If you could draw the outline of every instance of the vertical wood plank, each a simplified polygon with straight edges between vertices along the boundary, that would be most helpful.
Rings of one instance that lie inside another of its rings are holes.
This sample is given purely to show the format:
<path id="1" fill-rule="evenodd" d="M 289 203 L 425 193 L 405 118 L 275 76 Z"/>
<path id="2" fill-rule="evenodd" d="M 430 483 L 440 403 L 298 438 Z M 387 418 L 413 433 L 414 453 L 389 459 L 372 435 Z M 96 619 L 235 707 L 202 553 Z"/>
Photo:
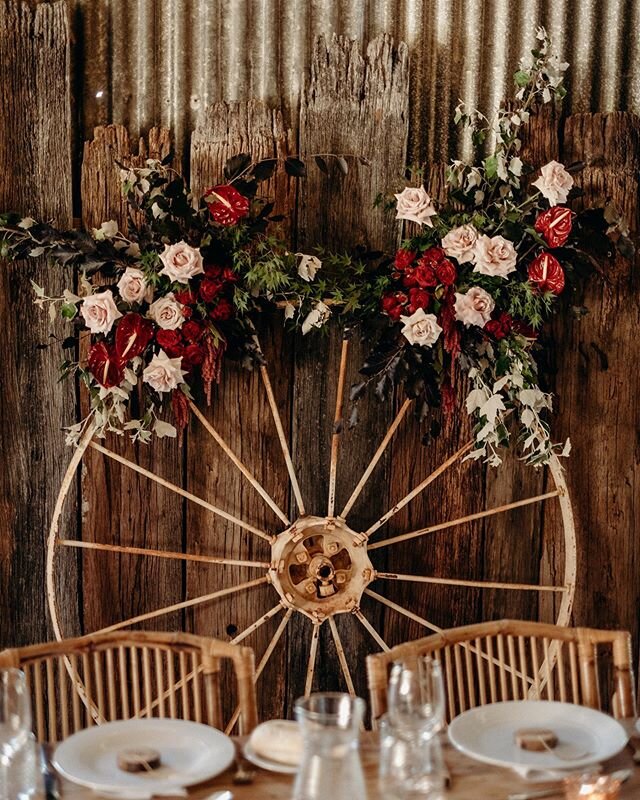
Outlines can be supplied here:
<path id="1" fill-rule="evenodd" d="M 289 490 L 287 472 L 259 372 L 252 372 L 226 361 L 220 385 L 215 387 L 210 409 L 201 396 L 196 403 L 213 426 L 281 508 L 288 508 Z M 224 182 L 223 167 L 228 157 L 241 152 L 250 153 L 254 159 L 285 157 L 289 151 L 291 133 L 284 126 L 281 113 L 257 101 L 237 104 L 218 103 L 206 110 L 193 134 L 191 152 L 191 188 L 197 197 L 209 186 Z M 186 471 L 188 489 L 266 531 L 276 533 L 285 526 L 229 460 L 197 420 L 193 419 L 188 433 Z M 186 509 L 186 547 L 189 552 L 270 561 L 269 544 L 190 503 Z M 209 606 L 201 606 L 188 613 L 187 624 L 191 631 L 227 640 L 242 631 L 277 603 L 277 593 L 269 585 L 227 597 Z M 283 316 L 277 313 L 271 320 L 261 321 L 260 337 L 285 431 L 290 427 L 291 354 L 283 334 Z M 188 596 L 206 593 L 261 576 L 254 568 L 218 567 L 189 563 L 186 571 Z M 260 681 L 269 691 L 258 691 L 261 718 L 281 716 L 285 678 L 283 645 L 277 647 Z M 261 187 L 261 193 L 276 200 L 275 213 L 292 214 L 295 185 L 284 171 L 282 160 L 272 179 Z M 277 615 L 242 642 L 254 648 L 259 660 L 281 618 Z M 236 694 L 225 672 L 223 693 L 225 719 L 234 711 L 229 704 Z"/>
<path id="2" fill-rule="evenodd" d="M 361 155 L 371 160 L 371 166 L 364 166 L 349 157 L 349 174 L 342 177 L 334 160 L 329 158 L 329 177 L 311 165 L 307 176 L 301 184 L 298 217 L 298 248 L 303 250 L 322 243 L 335 251 L 348 250 L 359 244 L 372 249 L 391 249 L 397 244 L 397 230 L 392 215 L 372 206 L 377 192 L 403 173 L 408 132 L 408 52 L 404 43 L 395 48 L 389 35 L 372 40 L 363 55 L 360 43 L 334 38 L 329 42 L 320 36 L 312 53 L 311 72 L 300 112 L 300 151 L 302 157 L 328 153 Z M 333 319 L 325 335 L 315 332 L 296 340 L 293 409 L 294 460 L 308 513 L 326 514 L 331 440 L 342 335 L 340 319 Z M 391 403 L 380 404 L 372 397 L 362 404 L 359 426 L 343 432 L 337 476 L 336 507 L 340 511 L 367 466 L 392 419 Z M 352 529 L 363 530 L 385 512 L 388 500 L 389 461 L 385 454 L 347 520 Z M 363 627 L 348 614 L 336 618 L 348 663 L 352 665 L 356 694 L 365 695 L 363 654 L 376 648 Z M 302 693 L 311 633 L 310 623 L 295 614 L 289 630 L 289 703 Z M 327 625 L 321 628 L 316 683 L 320 689 L 343 688 L 334 642 Z M 357 371 L 366 352 L 355 336 L 352 343 L 345 388 L 358 381 Z M 381 630 L 382 609 L 366 597 L 362 609 L 377 630 Z"/>
<path id="3" fill-rule="evenodd" d="M 640 357 L 640 307 L 637 301 L 640 285 L 638 255 L 633 262 L 617 256 L 614 262 L 602 264 L 602 271 L 589 279 L 583 293 L 567 301 L 589 311 L 579 322 L 566 313 L 554 322 L 553 361 L 558 412 L 555 422 L 556 439 L 570 435 L 574 447 L 567 464 L 567 482 L 571 493 L 578 540 L 578 586 L 574 609 L 575 624 L 629 629 L 637 646 L 640 591 L 640 560 L 637 544 L 637 532 L 640 528 L 640 509 L 637 500 L 640 477 L 640 451 L 638 437 L 640 426 L 640 403 L 636 368 Z M 586 169 L 574 177 L 585 195 L 577 205 L 603 205 L 610 198 L 630 226 L 634 237 L 640 228 L 639 215 L 640 119 L 635 115 L 620 113 L 569 116 L 564 127 L 562 162 L 585 161 Z M 544 528 L 554 524 L 555 509 L 549 508 Z M 553 542 L 544 540 L 551 564 L 553 555 Z M 547 567 L 548 580 L 555 578 Z"/>
<path id="4" fill-rule="evenodd" d="M 0 593 L 0 646 L 26 644 L 51 636 L 45 604 L 44 579 L 45 537 L 69 454 L 61 428 L 75 421 L 75 392 L 72 382 L 58 383 L 58 369 L 62 356 L 56 341 L 65 335 L 62 321 L 50 323 L 48 315 L 34 305 L 31 279 L 46 287 L 49 295 L 61 294 L 68 280 L 61 269 L 51 269 L 43 259 L 26 263 L 2 264 L 0 271 L 0 395 L 0 447 L 4 466 L 0 473 L 0 584 L 6 589 Z M 20 2 L 0 2 L 0 207 L 38 218 L 50 219 L 67 228 L 72 223 L 69 73 L 69 34 L 65 4 L 61 2 L 34 5 Z M 73 624 L 77 616 L 76 559 L 71 556 L 59 562 L 66 601 L 63 612 L 66 623 Z M 62 529 L 75 532 L 75 491 L 71 492 L 61 520 Z"/>
<path id="5" fill-rule="evenodd" d="M 183 500 L 177 495 L 92 450 L 88 450 L 83 461 L 82 490 L 82 538 L 89 541 L 162 550 L 180 551 L 183 543 Z M 180 601 L 183 597 L 182 563 L 165 559 L 90 551 L 83 554 L 84 609 L 83 630 L 89 632 L 130 617 Z M 126 231 L 127 209 L 115 160 L 138 167 L 147 158 L 163 158 L 170 150 L 170 135 L 166 129 L 152 129 L 147 140 L 140 140 L 136 151 L 132 148 L 127 131 L 121 126 L 96 127 L 93 140 L 85 143 L 81 181 L 82 193 L 82 218 L 85 228 L 99 227 L 102 222 L 113 219 Z M 183 455 L 176 439 L 155 439 L 148 445 L 132 443 L 128 436 L 120 437 L 110 434 L 104 443 L 106 447 L 178 485 L 183 485 Z M 153 619 L 153 629 L 168 630 L 181 629 L 182 617 L 177 613 Z M 86 397 L 82 396 L 83 413 L 87 413 Z"/>

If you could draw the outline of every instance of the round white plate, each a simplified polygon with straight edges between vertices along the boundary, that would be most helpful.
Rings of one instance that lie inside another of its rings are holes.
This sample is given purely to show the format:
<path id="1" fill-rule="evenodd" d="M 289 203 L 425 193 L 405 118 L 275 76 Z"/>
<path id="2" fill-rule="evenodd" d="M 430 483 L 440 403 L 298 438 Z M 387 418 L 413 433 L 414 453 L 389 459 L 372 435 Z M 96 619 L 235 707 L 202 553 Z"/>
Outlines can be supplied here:
<path id="1" fill-rule="evenodd" d="M 171 787 L 186 787 L 210 779 L 227 769 L 235 758 L 235 749 L 231 739 L 218 730 L 206 725 L 188 721 L 169 719 L 137 719 L 107 723 L 78 732 L 58 745 L 54 754 L 53 763 L 57 771 L 70 781 L 95 790 L 115 790 L 138 789 L 167 791 Z M 148 773 L 127 773 L 117 767 L 117 755 L 120 750 L 142 746 L 154 748 L 161 754 L 161 767 Z"/>
<path id="2" fill-rule="evenodd" d="M 545 701 L 511 701 L 490 704 L 463 712 L 449 724 L 448 735 L 453 745 L 463 753 L 485 763 L 513 768 L 521 771 L 571 769 L 587 766 L 610 758 L 624 748 L 628 738 L 623 726 L 611 717 L 589 708 L 568 703 Z M 564 755 L 577 754 L 575 759 L 560 758 L 551 751 L 534 752 L 524 750 L 515 743 L 514 733 L 519 729 L 537 727 L 553 730 L 559 741 L 557 747 Z"/>
<path id="3" fill-rule="evenodd" d="M 279 773 L 291 775 L 295 775 L 298 770 L 298 766 L 294 766 L 266 758 L 256 753 L 249 741 L 244 746 L 244 754 L 248 761 L 257 766 L 266 770 Z"/>

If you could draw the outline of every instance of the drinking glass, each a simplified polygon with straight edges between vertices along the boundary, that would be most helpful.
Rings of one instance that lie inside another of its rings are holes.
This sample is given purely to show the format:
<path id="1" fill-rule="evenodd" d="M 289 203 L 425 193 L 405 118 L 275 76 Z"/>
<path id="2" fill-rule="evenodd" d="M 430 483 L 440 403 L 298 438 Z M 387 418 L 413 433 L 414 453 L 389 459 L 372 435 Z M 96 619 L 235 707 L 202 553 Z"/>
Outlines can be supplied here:
<path id="1" fill-rule="evenodd" d="M 295 705 L 295 715 L 300 725 L 303 738 L 303 756 L 295 781 L 293 795 L 293 800 L 366 800 L 365 784 L 358 751 L 359 733 L 365 707 L 362 699 L 339 693 L 322 693 L 299 699 Z"/>
<path id="2" fill-rule="evenodd" d="M 399 736 L 410 739 L 417 736 L 431 738 L 444 726 L 445 699 L 442 674 L 440 663 L 431 657 L 420 657 L 412 664 L 397 663 L 393 665 L 388 688 L 388 714 L 390 723 Z"/>
<path id="3" fill-rule="evenodd" d="M 31 711 L 30 698 L 23 671 L 11 668 L 0 670 L 0 756 L 5 763 L 12 758 L 28 739 L 31 728 Z"/>
<path id="4" fill-rule="evenodd" d="M 388 715 L 383 715 L 378 722 L 380 741 L 379 776 L 378 784 L 381 795 L 390 800 L 407 800 L 407 798 L 428 797 L 434 800 L 442 797 L 446 786 L 446 770 L 439 737 L 416 736 L 410 739 L 399 736 L 390 721 Z"/>

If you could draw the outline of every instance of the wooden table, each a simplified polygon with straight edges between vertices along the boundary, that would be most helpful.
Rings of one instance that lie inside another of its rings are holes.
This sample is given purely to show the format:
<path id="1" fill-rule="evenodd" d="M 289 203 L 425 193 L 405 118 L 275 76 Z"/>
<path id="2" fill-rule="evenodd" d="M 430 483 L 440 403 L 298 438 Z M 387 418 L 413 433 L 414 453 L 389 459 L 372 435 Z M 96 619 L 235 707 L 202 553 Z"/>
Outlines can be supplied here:
<path id="1" fill-rule="evenodd" d="M 510 793 L 535 790 L 552 784 L 527 784 L 510 770 L 490 766 L 473 760 L 456 751 L 448 742 L 443 741 L 444 756 L 452 777 L 451 787 L 443 796 L 450 800 L 504 800 Z M 233 771 L 229 770 L 208 783 L 189 791 L 189 800 L 203 800 L 216 790 L 231 789 L 236 800 L 291 800 L 293 777 L 256 769 L 254 782 L 246 786 L 234 786 L 232 782 Z M 376 734 L 364 733 L 361 744 L 361 754 L 367 786 L 368 800 L 384 800 L 377 787 L 378 771 L 378 743 Z M 61 800 L 96 800 L 96 795 L 90 791 L 63 781 Z M 621 800 L 640 799 L 640 768 L 636 767 L 632 776 L 622 787 Z M 605 765 L 605 771 L 634 767 L 629 751 L 625 750 Z M 563 798 L 561 786 L 553 797 Z"/>

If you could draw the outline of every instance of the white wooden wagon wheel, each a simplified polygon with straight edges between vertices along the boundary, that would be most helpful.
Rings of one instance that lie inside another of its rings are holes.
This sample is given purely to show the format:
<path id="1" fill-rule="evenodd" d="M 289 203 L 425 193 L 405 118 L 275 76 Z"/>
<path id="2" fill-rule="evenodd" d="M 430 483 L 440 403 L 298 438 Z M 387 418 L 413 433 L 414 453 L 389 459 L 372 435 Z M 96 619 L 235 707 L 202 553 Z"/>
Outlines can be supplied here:
<path id="1" fill-rule="evenodd" d="M 443 521 L 389 538 L 381 538 L 379 532 L 388 521 L 471 449 L 472 441 L 458 449 L 366 530 L 352 530 L 348 523 L 351 510 L 412 404 L 409 399 L 404 402 L 343 508 L 336 508 L 335 499 L 341 436 L 337 431 L 332 434 L 329 479 L 326 509 L 310 509 L 305 506 L 266 366 L 261 366 L 260 372 L 297 508 L 297 518 L 290 520 L 193 402 L 190 409 L 236 467 L 281 520 L 281 531 L 263 531 L 216 505 L 217 498 L 200 498 L 103 446 L 88 429 L 74 453 L 61 486 L 49 532 L 47 558 L 47 595 L 56 638 L 65 637 L 58 608 L 63 600 L 57 586 L 56 557 L 63 549 L 78 548 L 135 555 L 144 558 L 164 558 L 209 563 L 213 569 L 220 564 L 255 568 L 261 576 L 117 622 L 98 632 L 111 631 L 151 621 L 171 612 L 209 602 L 263 584 L 272 584 L 275 606 L 236 635 L 232 641 L 241 642 L 273 616 L 282 615 L 280 622 L 264 653 L 258 653 L 257 678 L 261 675 L 293 614 L 301 614 L 313 625 L 305 684 L 306 693 L 311 692 L 321 624 L 327 623 L 334 641 L 341 670 L 348 690 L 354 692 L 351 671 L 355 665 L 348 663 L 335 620 L 337 614 L 351 614 L 354 625 L 362 625 L 377 648 L 388 649 L 386 642 L 359 608 L 363 594 L 425 627 L 425 634 L 442 630 L 433 622 L 385 597 L 384 586 L 390 581 L 409 581 L 515 592 L 551 593 L 561 598 L 555 623 L 563 626 L 569 623 L 576 585 L 576 540 L 571 504 L 562 468 L 555 456 L 548 465 L 554 486 L 544 493 L 485 509 L 463 517 Z M 261 562 L 179 552 L 171 552 L 67 539 L 59 530 L 59 521 L 68 494 L 88 447 L 94 450 L 236 525 L 265 542 L 266 558 Z M 545 502 L 559 502 L 564 541 L 564 564 L 556 565 L 556 572 L 564 577 L 557 585 L 530 584 L 393 573 L 375 570 L 375 552 L 437 531 L 442 536 L 453 527 L 529 505 Z M 334 422 L 341 422 L 349 344 L 345 338 L 342 344 Z M 548 675 L 545 662 L 540 669 L 540 676 Z M 554 652 L 546 657 L 555 661 Z M 532 688 L 535 679 L 528 675 Z"/>

